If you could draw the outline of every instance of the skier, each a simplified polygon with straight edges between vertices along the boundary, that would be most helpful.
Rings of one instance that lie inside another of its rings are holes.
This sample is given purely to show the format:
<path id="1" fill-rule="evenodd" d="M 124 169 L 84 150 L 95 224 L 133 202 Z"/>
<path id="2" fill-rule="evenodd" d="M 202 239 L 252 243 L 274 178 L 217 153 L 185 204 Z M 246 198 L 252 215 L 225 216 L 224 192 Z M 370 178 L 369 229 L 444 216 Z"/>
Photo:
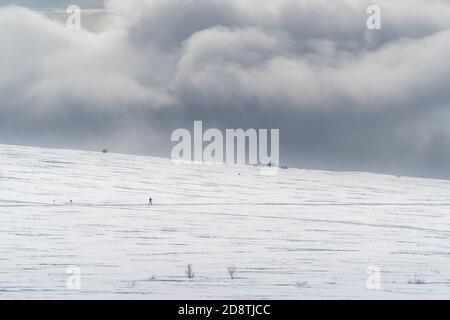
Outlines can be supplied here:
<path id="1" fill-rule="evenodd" d="M 152 205 L 152 198 L 150 196 L 149 201 L 149 205 Z"/>

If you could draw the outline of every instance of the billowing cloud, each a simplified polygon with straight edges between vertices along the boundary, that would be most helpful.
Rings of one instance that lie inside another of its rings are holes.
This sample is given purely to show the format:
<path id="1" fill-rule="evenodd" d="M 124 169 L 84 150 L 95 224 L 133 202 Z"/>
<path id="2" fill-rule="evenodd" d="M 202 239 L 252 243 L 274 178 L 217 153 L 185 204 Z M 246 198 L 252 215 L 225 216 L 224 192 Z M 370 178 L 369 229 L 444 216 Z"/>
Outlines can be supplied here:
<path id="1" fill-rule="evenodd" d="M 450 81 L 450 6 L 448 2 L 414 0 L 376 1 L 382 12 L 382 30 L 367 30 L 367 7 L 375 1 L 275 0 L 136 0 L 132 1 L 108 0 L 100 19 L 94 19 L 84 12 L 85 30 L 68 31 L 63 20 L 25 8 L 10 6 L 0 8 L 0 142 L 90 148 L 108 147 L 113 150 L 160 155 L 170 155 L 170 132 L 179 127 L 190 128 L 194 120 L 203 120 L 205 126 L 223 128 L 279 128 L 281 137 L 281 161 L 291 165 L 328 169 L 363 170 L 450 178 L 450 91 L 447 86 Z M 101 20 L 102 28 L 92 27 Z"/>

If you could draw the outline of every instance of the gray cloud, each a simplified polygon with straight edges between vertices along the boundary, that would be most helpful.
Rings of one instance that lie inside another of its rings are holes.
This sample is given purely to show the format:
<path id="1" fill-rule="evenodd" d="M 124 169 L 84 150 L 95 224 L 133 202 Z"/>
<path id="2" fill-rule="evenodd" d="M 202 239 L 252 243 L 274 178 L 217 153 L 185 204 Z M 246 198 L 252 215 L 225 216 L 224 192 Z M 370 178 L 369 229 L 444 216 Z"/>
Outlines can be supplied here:
<path id="1" fill-rule="evenodd" d="M 281 160 L 291 165 L 325 169 L 362 170 L 450 178 L 450 130 L 448 124 L 450 105 L 450 62 L 450 4 L 440 1 L 376 1 L 382 9 L 383 30 L 369 31 L 366 27 L 366 7 L 374 1 L 260 0 L 243 1 L 235 0 L 139 0 L 131 1 L 109 0 L 102 21 L 102 31 L 68 31 L 62 22 L 41 13 L 18 7 L 0 7 L 0 98 L 0 143 L 11 143 L 88 148 L 108 147 L 113 150 L 169 156 L 171 130 L 181 127 L 191 128 L 193 120 L 203 120 L 206 126 L 222 128 L 281 128 Z"/>

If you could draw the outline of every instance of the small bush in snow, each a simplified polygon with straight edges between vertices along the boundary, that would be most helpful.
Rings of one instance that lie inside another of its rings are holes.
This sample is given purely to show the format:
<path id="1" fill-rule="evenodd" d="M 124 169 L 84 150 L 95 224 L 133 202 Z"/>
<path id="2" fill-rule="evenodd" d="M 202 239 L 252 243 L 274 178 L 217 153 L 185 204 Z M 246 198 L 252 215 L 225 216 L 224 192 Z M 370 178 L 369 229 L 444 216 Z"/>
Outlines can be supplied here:
<path id="1" fill-rule="evenodd" d="M 227 268 L 228 273 L 231 279 L 232 280 L 236 279 L 236 272 L 237 270 L 235 266 L 231 266 Z"/>
<path id="2" fill-rule="evenodd" d="M 307 281 L 303 281 L 301 282 L 297 282 L 297 287 L 301 288 L 305 288 L 308 287 L 308 283 Z"/>
<path id="3" fill-rule="evenodd" d="M 408 284 L 425 284 L 425 280 L 422 278 L 420 278 L 416 276 L 413 277 L 415 278 L 408 280 Z"/>
<path id="4" fill-rule="evenodd" d="M 194 268 L 193 270 L 193 266 L 192 264 L 188 264 L 185 271 L 186 276 L 190 279 L 194 279 L 195 275 Z"/>

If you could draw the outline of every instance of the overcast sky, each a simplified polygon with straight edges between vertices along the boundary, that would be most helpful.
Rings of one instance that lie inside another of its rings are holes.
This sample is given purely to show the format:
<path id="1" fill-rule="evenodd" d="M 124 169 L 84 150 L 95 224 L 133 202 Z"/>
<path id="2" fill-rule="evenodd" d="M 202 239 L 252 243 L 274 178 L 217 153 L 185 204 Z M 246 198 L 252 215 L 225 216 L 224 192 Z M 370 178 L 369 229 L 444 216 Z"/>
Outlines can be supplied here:
<path id="1" fill-rule="evenodd" d="M 175 128 L 191 128 L 194 120 L 203 120 L 205 127 L 230 128 L 280 128 L 281 161 L 287 165 L 330 170 L 359 170 L 432 177 L 450 178 L 450 6 L 444 1 L 402 0 L 393 1 L 307 0 L 136 0 L 132 1 L 112 0 L 106 3 L 107 24 L 102 18 L 102 32 L 68 31 L 63 23 L 30 9 L 7 7 L 0 8 L 0 143 L 91 149 L 109 148 L 113 151 L 168 156 L 171 148 L 170 135 Z M 376 3 L 382 8 L 382 30 L 371 31 L 366 28 L 367 6 Z M 61 1 L 20 1 L 35 7 L 64 7 Z M 99 7 L 97 0 L 67 2 L 85 7 Z M 0 0 L 1 4 L 12 2 Z"/>
<path id="2" fill-rule="evenodd" d="M 98 8 L 103 7 L 103 0 L 0 0 L 0 5 L 4 5 L 13 4 L 17 5 L 30 7 L 35 8 L 62 8 L 66 7 L 70 5 L 79 5 L 80 7 L 93 8 Z"/>

